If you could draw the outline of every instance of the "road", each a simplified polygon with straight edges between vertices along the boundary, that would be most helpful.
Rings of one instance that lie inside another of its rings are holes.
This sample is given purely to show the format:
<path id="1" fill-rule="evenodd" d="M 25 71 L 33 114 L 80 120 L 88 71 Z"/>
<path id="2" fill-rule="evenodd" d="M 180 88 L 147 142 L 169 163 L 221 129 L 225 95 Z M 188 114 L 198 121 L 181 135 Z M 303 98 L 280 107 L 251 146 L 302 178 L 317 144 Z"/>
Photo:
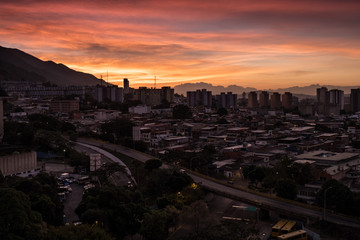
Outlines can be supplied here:
<path id="1" fill-rule="evenodd" d="M 131 179 L 134 184 L 136 184 L 136 181 L 132 175 L 130 170 L 129 169 L 120 159 L 108 152 L 96 146 L 95 146 L 81 142 L 76 142 L 76 144 L 80 145 L 93 150 L 103 155 L 112 161 L 118 163 L 122 166 L 123 166 L 126 172 L 126 173 Z"/>
<path id="2" fill-rule="evenodd" d="M 65 202 L 64 205 L 64 213 L 66 216 L 66 222 L 68 223 L 72 223 L 80 220 L 79 219 L 79 218 L 75 212 L 75 210 L 81 202 L 83 194 L 83 190 L 84 190 L 82 186 L 76 183 L 72 183 L 71 185 L 72 191 L 67 197 Z"/>
<path id="3" fill-rule="evenodd" d="M 303 216 L 312 218 L 317 219 L 321 219 L 323 215 L 323 212 L 314 210 L 279 200 L 268 198 L 258 195 L 223 185 L 190 173 L 189 174 L 195 182 L 201 182 L 203 187 L 213 190 L 217 192 L 224 193 L 229 196 L 234 196 L 234 197 L 243 199 L 256 205 L 260 207 L 275 209 L 281 210 L 284 212 L 294 213 L 299 216 Z M 353 227 L 360 228 L 360 222 L 355 219 L 344 216 L 340 216 L 330 213 L 326 213 L 327 221 L 334 223 Z"/>
<path id="4" fill-rule="evenodd" d="M 116 151 L 135 159 L 142 162 L 145 162 L 150 159 L 153 159 L 154 157 L 129 148 L 119 145 L 109 143 L 97 140 L 91 139 L 87 139 L 82 138 L 78 139 L 77 143 L 89 144 L 94 146 L 101 147 L 111 150 Z"/>
<path id="5" fill-rule="evenodd" d="M 315 219 L 322 219 L 323 215 L 323 212 L 300 206 L 301 205 L 292 204 L 288 202 L 262 196 L 252 193 L 230 187 L 193 174 L 189 174 L 195 182 L 201 182 L 203 186 L 211 190 L 226 194 L 228 196 L 234 196 L 232 197 L 243 199 L 248 202 L 261 207 L 268 209 L 279 210 L 284 213 L 294 213 L 299 216 L 309 217 Z M 100 141 L 89 139 L 81 139 L 80 142 L 84 142 L 92 145 L 96 145 L 116 151 L 129 156 L 142 162 L 153 158 L 152 156 L 118 145 L 107 143 Z M 349 217 L 336 215 L 335 214 L 327 213 L 326 216 L 326 220 L 330 222 L 351 227 L 360 228 L 360 221 Z"/>

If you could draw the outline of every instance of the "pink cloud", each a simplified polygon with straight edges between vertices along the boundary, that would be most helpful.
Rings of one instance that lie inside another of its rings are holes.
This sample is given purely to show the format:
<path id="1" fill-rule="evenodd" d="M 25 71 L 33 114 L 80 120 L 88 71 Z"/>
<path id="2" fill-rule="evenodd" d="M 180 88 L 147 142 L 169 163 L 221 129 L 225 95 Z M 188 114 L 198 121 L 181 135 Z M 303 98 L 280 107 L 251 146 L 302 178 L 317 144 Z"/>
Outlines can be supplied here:
<path id="1" fill-rule="evenodd" d="M 343 71 L 348 73 L 348 85 L 360 75 L 358 70 L 352 63 L 360 64 L 360 45 L 358 41 L 360 24 L 360 5 L 355 1 L 312 1 L 308 0 L 302 1 L 269 0 L 255 1 L 248 0 L 210 1 L 206 3 L 187 0 L 166 2 L 152 0 L 148 1 L 82 0 L 54 2 L 46 1 L 14 0 L 2 4 L 0 11 L 0 44 L 4 46 L 17 47 L 46 60 L 50 59 L 98 75 L 109 70 L 111 80 L 116 81 L 128 74 L 136 84 L 149 83 L 155 74 L 159 76 L 159 82 L 206 81 L 224 81 L 224 84 L 236 84 L 239 80 L 244 81 L 250 86 L 263 85 L 262 81 L 286 85 L 290 78 L 300 82 L 297 85 L 311 81 L 325 81 L 326 76 L 339 76 L 328 59 L 339 59 Z M 304 70 L 310 74 L 295 74 Z"/>

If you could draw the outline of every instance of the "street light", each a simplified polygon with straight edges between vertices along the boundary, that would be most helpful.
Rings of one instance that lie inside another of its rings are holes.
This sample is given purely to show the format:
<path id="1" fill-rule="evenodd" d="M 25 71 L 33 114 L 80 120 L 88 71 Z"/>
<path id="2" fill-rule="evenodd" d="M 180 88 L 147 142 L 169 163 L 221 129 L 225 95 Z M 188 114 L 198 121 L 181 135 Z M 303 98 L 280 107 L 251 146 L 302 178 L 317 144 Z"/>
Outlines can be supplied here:
<path id="1" fill-rule="evenodd" d="M 328 188 L 324 190 L 324 206 L 323 219 L 325 222 L 326 214 L 326 194 L 329 189 L 334 188 L 332 186 L 328 187 Z"/>

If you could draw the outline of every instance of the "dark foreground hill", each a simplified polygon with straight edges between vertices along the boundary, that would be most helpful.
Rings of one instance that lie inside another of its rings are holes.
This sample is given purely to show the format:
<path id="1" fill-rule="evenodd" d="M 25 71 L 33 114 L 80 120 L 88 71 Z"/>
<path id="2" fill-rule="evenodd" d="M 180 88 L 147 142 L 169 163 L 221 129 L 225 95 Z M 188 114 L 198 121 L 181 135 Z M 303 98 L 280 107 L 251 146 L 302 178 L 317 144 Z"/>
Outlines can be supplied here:
<path id="1" fill-rule="evenodd" d="M 71 69 L 64 65 L 55 63 L 52 61 L 43 61 L 31 55 L 17 49 L 6 48 L 0 46 L 0 80 L 2 81 L 32 83 L 43 83 L 48 82 L 60 86 L 67 86 L 72 85 L 76 86 L 89 85 L 96 85 L 101 83 L 101 80 L 90 74 L 76 71 Z"/>

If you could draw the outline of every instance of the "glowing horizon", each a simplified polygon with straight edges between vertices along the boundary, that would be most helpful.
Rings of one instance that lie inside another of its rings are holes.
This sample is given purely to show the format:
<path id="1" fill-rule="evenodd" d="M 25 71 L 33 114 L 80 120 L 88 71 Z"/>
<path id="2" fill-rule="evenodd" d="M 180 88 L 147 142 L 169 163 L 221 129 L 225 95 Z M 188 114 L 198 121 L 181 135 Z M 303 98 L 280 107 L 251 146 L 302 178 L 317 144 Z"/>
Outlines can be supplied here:
<path id="1" fill-rule="evenodd" d="M 17 48 L 44 60 L 50 60 L 67 65 L 73 69 L 93 74 L 115 84 L 122 84 L 122 78 L 128 78 L 132 86 L 154 86 L 154 76 L 158 86 L 172 86 L 184 83 L 206 82 L 215 85 L 235 85 L 265 89 L 316 84 L 325 84 L 351 86 L 359 85 L 360 73 L 360 3 L 354 0 L 287 1 L 283 0 L 234 0 L 199 2 L 184 0 L 168 2 L 157 0 L 138 0 L 128 1 L 106 0 L 68 0 L 57 2 L 42 0 L 14 0 L 10 2 L 3 2 L 0 11 L 0 46 Z"/>

